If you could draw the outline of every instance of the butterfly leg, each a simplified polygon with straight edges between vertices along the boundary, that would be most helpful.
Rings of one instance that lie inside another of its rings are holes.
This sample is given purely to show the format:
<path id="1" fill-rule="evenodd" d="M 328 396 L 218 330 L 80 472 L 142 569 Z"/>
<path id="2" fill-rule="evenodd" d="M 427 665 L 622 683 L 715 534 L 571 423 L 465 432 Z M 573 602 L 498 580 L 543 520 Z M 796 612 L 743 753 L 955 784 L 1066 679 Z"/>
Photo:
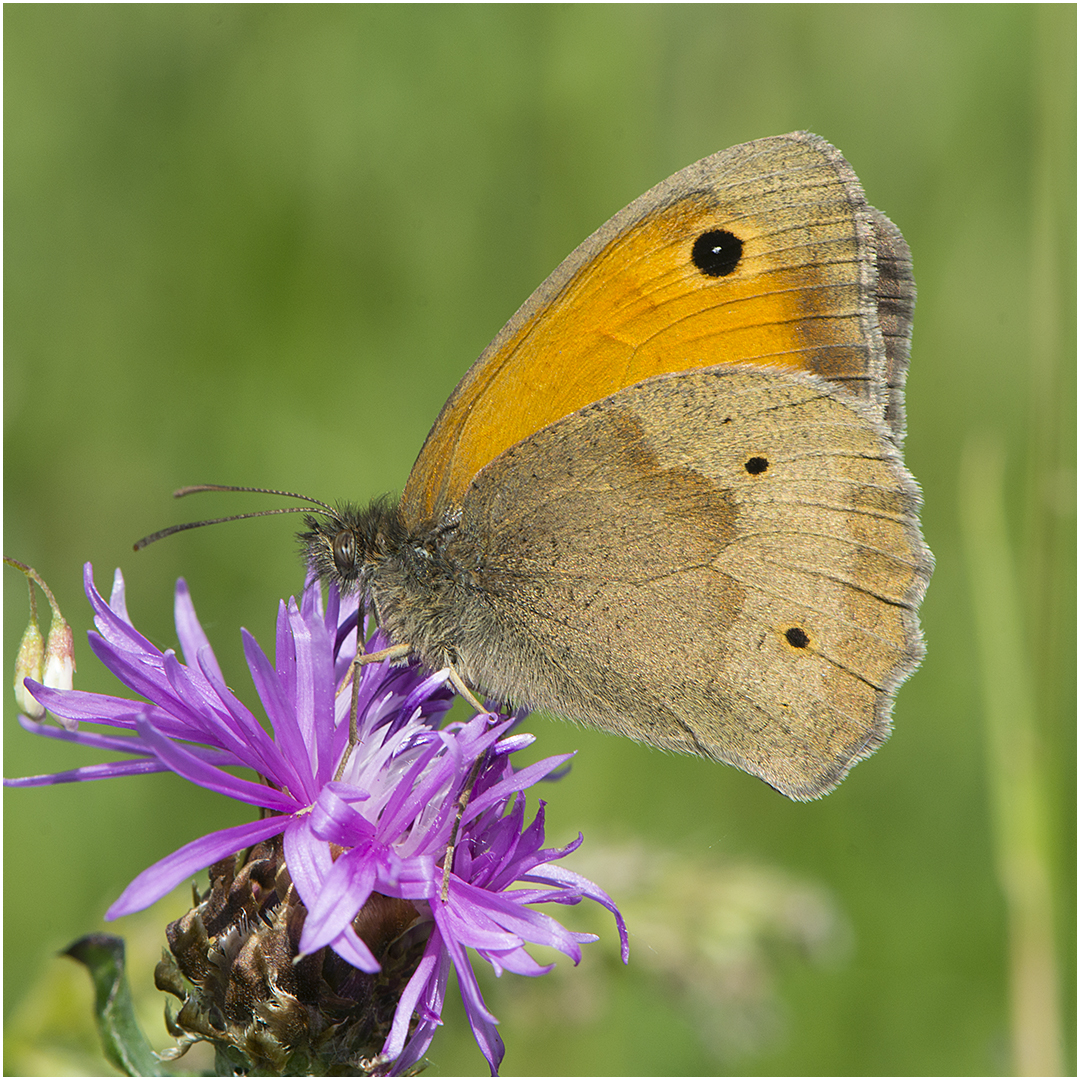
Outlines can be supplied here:
<path id="1" fill-rule="evenodd" d="M 450 875 L 462 818 L 486 754 L 481 754 L 475 762 L 459 796 L 455 819 L 445 856 L 441 896 L 443 903 L 447 900 Z M 410 645 L 394 645 L 374 653 L 358 655 L 355 664 L 357 669 L 363 664 L 403 658 L 412 650 Z M 448 670 L 448 679 L 455 690 L 462 697 L 479 713 L 485 713 L 489 711 L 467 685 L 455 668 L 451 666 Z M 355 740 L 355 719 L 358 685 L 358 671 L 354 672 L 353 705 L 350 715 L 350 748 Z M 346 753 L 343 763 L 349 757 Z"/>
<path id="2" fill-rule="evenodd" d="M 347 746 L 338 767 L 335 779 L 340 779 L 355 747 L 358 741 L 357 717 L 360 676 L 360 669 L 363 665 L 388 660 L 392 661 L 406 657 L 412 649 L 410 645 L 393 645 L 373 653 L 358 653 L 353 665 L 352 676 L 352 698 L 349 717 L 349 738 Z"/>
<path id="3" fill-rule="evenodd" d="M 454 823 L 445 854 L 441 895 L 442 902 L 447 902 L 449 881 L 460 828 L 464 812 L 467 806 L 480 771 L 487 755 L 485 750 L 476 759 L 458 798 L 458 804 Z"/>
<path id="4" fill-rule="evenodd" d="M 462 818 L 486 754 L 481 754 L 476 760 L 459 797 L 456 815 L 445 857 L 441 897 L 443 902 L 447 901 L 449 879 Z M 461 696 L 480 713 L 490 712 L 467 685 L 454 667 L 448 668 L 448 677 L 451 684 L 457 692 Z"/>
<path id="5" fill-rule="evenodd" d="M 402 659 L 408 656 L 411 651 L 411 646 L 406 644 L 393 645 L 373 653 L 362 653 L 357 656 L 356 661 L 357 666 L 388 660 L 392 661 Z"/>
<path id="6" fill-rule="evenodd" d="M 450 666 L 448 670 L 448 678 L 455 691 L 474 707 L 477 713 L 485 713 L 490 711 L 476 696 L 467 685 L 454 667 Z"/>

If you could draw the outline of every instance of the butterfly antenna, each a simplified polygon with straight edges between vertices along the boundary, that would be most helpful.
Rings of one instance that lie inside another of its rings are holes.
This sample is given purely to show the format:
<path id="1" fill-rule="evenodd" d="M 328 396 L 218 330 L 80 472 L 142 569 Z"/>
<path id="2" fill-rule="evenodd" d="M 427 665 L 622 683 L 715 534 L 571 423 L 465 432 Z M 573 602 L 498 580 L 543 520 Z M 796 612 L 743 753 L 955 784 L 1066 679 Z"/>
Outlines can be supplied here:
<path id="1" fill-rule="evenodd" d="M 301 506 L 269 509 L 174 525 L 144 537 L 132 545 L 135 551 L 141 550 L 150 544 L 173 534 L 200 527 L 232 521 L 290 513 L 311 513 L 313 508 Z M 276 495 L 303 500 L 320 509 L 315 511 L 336 519 L 338 515 L 334 508 L 314 498 L 297 493 L 264 488 L 206 484 L 183 487 L 173 492 L 174 498 L 180 498 L 193 493 L 212 491 L 237 492 Z"/>
<path id="2" fill-rule="evenodd" d="M 266 494 L 298 499 L 320 507 L 331 514 L 337 513 L 332 507 L 312 497 L 293 492 L 265 488 L 209 484 L 199 484 L 180 488 L 173 492 L 173 498 L 180 498 L 193 493 L 216 491 L 221 492 L 233 492 Z M 256 515 L 241 515 L 245 516 L 258 516 Z"/>

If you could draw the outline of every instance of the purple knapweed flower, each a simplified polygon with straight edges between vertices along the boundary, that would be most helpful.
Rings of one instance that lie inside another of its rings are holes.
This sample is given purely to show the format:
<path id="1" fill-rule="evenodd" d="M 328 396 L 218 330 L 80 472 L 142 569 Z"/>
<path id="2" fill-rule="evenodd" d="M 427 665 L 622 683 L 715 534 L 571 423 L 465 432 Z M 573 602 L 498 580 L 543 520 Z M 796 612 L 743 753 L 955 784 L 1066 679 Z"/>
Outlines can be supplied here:
<path id="1" fill-rule="evenodd" d="M 324 606 L 319 585 L 310 582 L 299 601 L 279 604 L 274 664 L 245 630 L 244 651 L 272 733 L 229 691 L 182 580 L 176 585 L 175 618 L 184 664 L 173 650 L 159 651 L 130 624 L 119 570 L 108 602 L 97 592 L 87 563 L 84 588 L 96 614 L 89 645 L 100 660 L 144 701 L 26 683 L 36 699 L 66 724 L 95 723 L 128 733 L 116 735 L 58 728 L 19 717 L 27 731 L 133 756 L 128 760 L 4 782 L 25 786 L 166 771 L 261 809 L 259 820 L 199 837 L 138 875 L 106 913 L 109 919 L 143 909 L 210 864 L 214 897 L 170 930 L 170 945 L 188 979 L 182 956 L 196 946 L 236 960 L 235 938 L 213 938 L 214 917 L 251 905 L 291 943 L 292 958 L 269 983 L 270 1008 L 245 1016 L 233 1044 L 280 1065 L 284 1058 L 265 1051 L 267 1033 L 255 1030 L 267 1015 L 284 1015 L 303 995 L 281 989 L 308 958 L 329 948 L 339 959 L 321 967 L 320 986 L 333 985 L 336 1009 L 365 972 L 364 1013 L 372 1055 L 357 1063 L 366 1072 L 398 1074 L 418 1065 L 439 1025 L 449 969 L 455 968 L 471 1027 L 494 1075 L 504 1053 L 494 1017 L 483 1002 L 466 949 L 473 949 L 496 969 L 537 976 L 549 970 L 527 955 L 526 943 L 550 945 L 578 963 L 581 945 L 596 936 L 572 932 L 532 905 L 594 899 L 614 913 L 627 959 L 626 928 L 612 900 L 596 884 L 553 863 L 578 847 L 582 837 L 562 849 L 544 848 L 544 802 L 529 825 L 525 821 L 525 789 L 558 769 L 571 755 L 559 755 L 515 771 L 509 758 L 534 739 L 513 729 L 520 718 L 481 712 L 465 723 L 441 725 L 454 698 L 445 672 L 426 674 L 416 665 L 365 664 L 352 687 L 359 626 L 358 602 L 331 590 Z M 300 1013 L 308 1054 L 329 1053 L 329 1032 L 358 1029 L 306 1007 Z M 387 993 L 387 941 L 411 941 L 408 965 L 399 964 L 387 1016 L 372 1016 L 371 1000 Z M 294 1028 L 273 1035 L 282 1054 L 293 1051 Z M 388 644 L 378 632 L 367 644 L 373 653 Z M 259 781 L 233 775 L 235 767 L 251 768 Z M 261 925 L 245 907 L 244 929 Z M 443 865 L 453 838 L 453 865 Z"/>

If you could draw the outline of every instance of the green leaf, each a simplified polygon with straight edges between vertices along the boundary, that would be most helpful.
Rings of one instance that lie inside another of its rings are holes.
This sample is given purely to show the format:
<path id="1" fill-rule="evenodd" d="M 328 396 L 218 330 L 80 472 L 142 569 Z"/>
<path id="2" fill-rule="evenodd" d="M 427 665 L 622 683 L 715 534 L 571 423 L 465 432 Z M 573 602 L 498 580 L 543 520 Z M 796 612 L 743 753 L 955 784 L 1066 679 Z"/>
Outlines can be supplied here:
<path id="1" fill-rule="evenodd" d="M 147 1041 L 136 1019 L 125 970 L 124 939 L 108 934 L 96 933 L 85 936 L 74 943 L 63 953 L 86 965 L 95 986 L 95 1015 L 105 1057 L 120 1071 L 128 1076 L 163 1076 L 172 1075 L 163 1069 L 160 1060 Z"/>

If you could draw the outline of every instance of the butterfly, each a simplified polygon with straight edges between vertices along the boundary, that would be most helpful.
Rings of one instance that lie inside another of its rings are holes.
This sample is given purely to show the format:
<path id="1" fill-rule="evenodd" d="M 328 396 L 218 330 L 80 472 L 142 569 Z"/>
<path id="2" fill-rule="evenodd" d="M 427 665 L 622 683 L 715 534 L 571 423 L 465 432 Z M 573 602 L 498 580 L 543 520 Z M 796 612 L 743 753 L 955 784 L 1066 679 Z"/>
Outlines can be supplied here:
<path id="1" fill-rule="evenodd" d="M 308 518 L 301 541 L 315 574 L 347 591 L 357 591 L 392 643 L 388 658 L 416 657 L 432 669 L 448 668 L 458 688 L 491 699 L 528 706 L 656 746 L 733 764 L 800 801 L 825 794 L 888 737 L 894 693 L 924 656 L 917 611 L 934 564 L 919 529 L 920 492 L 903 461 L 904 393 L 915 292 L 909 249 L 896 225 L 870 205 L 844 156 L 819 136 L 797 132 L 735 146 L 683 169 L 630 204 L 579 246 L 531 296 L 469 369 L 435 420 L 399 500 L 382 499 Z"/>

